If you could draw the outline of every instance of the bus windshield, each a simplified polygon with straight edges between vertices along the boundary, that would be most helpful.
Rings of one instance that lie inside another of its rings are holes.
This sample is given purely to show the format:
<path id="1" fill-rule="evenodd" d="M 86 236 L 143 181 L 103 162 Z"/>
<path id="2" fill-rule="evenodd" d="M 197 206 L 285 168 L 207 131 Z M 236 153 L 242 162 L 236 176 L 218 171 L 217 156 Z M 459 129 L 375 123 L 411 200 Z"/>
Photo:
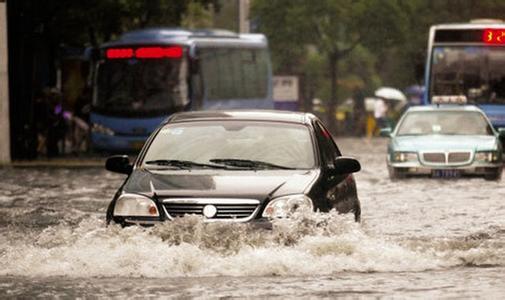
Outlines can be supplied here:
<path id="1" fill-rule="evenodd" d="M 465 95 L 469 103 L 478 104 L 505 104 L 505 47 L 487 46 L 437 46 L 433 48 L 431 75 L 431 96 L 450 95 Z"/>
<path id="2" fill-rule="evenodd" d="M 189 102 L 187 84 L 186 66 L 183 59 L 115 59 L 106 60 L 99 65 L 96 83 L 97 87 L 94 99 L 94 107 L 99 110 L 114 114 L 118 114 L 153 115 L 165 114 L 169 111 L 183 107 Z"/>

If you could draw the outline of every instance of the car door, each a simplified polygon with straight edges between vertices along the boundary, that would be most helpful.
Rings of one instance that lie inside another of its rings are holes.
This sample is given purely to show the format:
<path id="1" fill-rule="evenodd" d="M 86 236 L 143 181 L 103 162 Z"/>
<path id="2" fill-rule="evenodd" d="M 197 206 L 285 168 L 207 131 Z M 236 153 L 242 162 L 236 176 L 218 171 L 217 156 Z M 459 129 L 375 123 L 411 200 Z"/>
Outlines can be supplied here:
<path id="1" fill-rule="evenodd" d="M 317 134 L 321 154 L 322 176 L 322 188 L 323 204 L 328 210 L 335 209 L 342 213 L 346 213 L 350 211 L 359 209 L 359 202 L 357 196 L 356 186 L 354 178 L 352 174 L 336 175 L 332 175 L 335 168 L 334 160 L 341 155 L 341 153 L 329 132 L 318 119 L 315 123 L 315 130 Z"/>

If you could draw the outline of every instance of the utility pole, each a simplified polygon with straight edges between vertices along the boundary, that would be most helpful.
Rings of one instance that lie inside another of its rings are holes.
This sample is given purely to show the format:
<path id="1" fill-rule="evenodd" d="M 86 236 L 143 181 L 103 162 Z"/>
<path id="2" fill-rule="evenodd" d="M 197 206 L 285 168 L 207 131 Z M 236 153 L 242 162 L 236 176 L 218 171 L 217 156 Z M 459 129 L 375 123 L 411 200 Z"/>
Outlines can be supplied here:
<path id="1" fill-rule="evenodd" d="M 250 0 L 238 0 L 239 2 L 239 32 L 242 33 L 249 33 L 250 31 L 249 11 L 250 9 Z"/>
<path id="2" fill-rule="evenodd" d="M 11 159 L 10 150 L 10 130 L 9 107 L 8 73 L 8 58 L 7 35 L 7 5 L 5 0 L 0 0 L 0 164 L 10 163 Z"/>

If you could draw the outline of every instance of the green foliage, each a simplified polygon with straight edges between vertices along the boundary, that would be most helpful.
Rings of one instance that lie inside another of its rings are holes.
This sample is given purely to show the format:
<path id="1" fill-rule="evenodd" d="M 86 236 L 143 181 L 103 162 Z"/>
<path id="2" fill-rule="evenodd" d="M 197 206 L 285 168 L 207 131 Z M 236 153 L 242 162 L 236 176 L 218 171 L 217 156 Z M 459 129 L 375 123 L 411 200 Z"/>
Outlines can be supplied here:
<path id="1" fill-rule="evenodd" d="M 181 22 L 182 27 L 187 28 L 208 28 L 212 27 L 213 22 L 212 17 L 212 12 L 199 3 L 193 1 L 188 4 L 187 11 L 183 18 Z"/>
<path id="2" fill-rule="evenodd" d="M 265 33 L 269 38 L 274 66 L 274 72 L 278 74 L 297 74 L 303 77 L 304 85 L 304 97 L 318 97 L 325 101 L 331 98 L 329 78 L 332 65 L 329 57 L 336 57 L 338 62 L 334 69 L 338 71 L 336 82 L 339 89 L 336 94 L 340 101 L 353 93 L 352 89 L 360 88 L 365 95 L 370 95 L 377 86 L 384 84 L 402 89 L 414 83 L 422 84 L 429 27 L 438 23 L 465 22 L 478 18 L 502 18 L 505 14 L 505 4 L 503 0 L 316 0 L 253 0 L 252 16 L 259 21 L 259 31 Z"/>
<path id="3" fill-rule="evenodd" d="M 80 45 L 98 43 L 106 41 L 117 36 L 123 32 L 135 29 L 154 26 L 159 27 L 163 26 L 180 27 L 184 17 L 195 19 L 201 17 L 206 20 L 210 19 L 206 10 L 219 9 L 219 0 L 147 0 L 143 1 L 133 0 L 88 0 L 84 1 L 58 0 L 30 1 L 26 0 L 16 0 L 21 8 L 20 11 L 31 21 L 34 28 L 51 32 L 54 38 L 53 42 L 57 44 Z M 193 20 L 194 25 L 200 25 L 199 21 Z M 208 21 L 205 25 L 210 24 Z"/>
<path id="4" fill-rule="evenodd" d="M 380 82 L 375 69 L 375 57 L 368 49 L 391 46 L 404 40 L 404 30 L 407 18 L 400 13 L 399 1 L 389 0 L 369 0 L 365 1 L 343 0 L 323 0 L 313 1 L 307 0 L 281 1 L 255 0 L 253 4 L 252 14 L 259 19 L 261 31 L 267 34 L 272 49 L 275 73 L 299 74 L 303 79 L 302 87 L 304 102 L 308 104 L 313 97 L 321 98 L 326 103 L 327 119 L 334 120 L 334 111 L 339 101 L 355 94 L 357 90 L 371 91 Z M 334 125 L 330 122 L 330 128 Z"/>

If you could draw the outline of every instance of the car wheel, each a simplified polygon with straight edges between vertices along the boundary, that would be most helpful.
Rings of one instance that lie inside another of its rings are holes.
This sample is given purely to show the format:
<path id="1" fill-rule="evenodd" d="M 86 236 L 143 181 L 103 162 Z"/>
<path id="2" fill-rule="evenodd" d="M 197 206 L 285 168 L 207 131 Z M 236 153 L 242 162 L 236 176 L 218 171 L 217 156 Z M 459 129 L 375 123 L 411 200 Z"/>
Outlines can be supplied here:
<path id="1" fill-rule="evenodd" d="M 498 168 L 492 172 L 489 173 L 484 175 L 485 180 L 494 181 L 499 181 L 501 179 L 502 175 L 502 168 Z"/>
<path id="2" fill-rule="evenodd" d="M 397 168 L 391 167 L 388 168 L 389 178 L 392 180 L 402 179 L 405 178 L 405 173 L 401 171 Z"/>

